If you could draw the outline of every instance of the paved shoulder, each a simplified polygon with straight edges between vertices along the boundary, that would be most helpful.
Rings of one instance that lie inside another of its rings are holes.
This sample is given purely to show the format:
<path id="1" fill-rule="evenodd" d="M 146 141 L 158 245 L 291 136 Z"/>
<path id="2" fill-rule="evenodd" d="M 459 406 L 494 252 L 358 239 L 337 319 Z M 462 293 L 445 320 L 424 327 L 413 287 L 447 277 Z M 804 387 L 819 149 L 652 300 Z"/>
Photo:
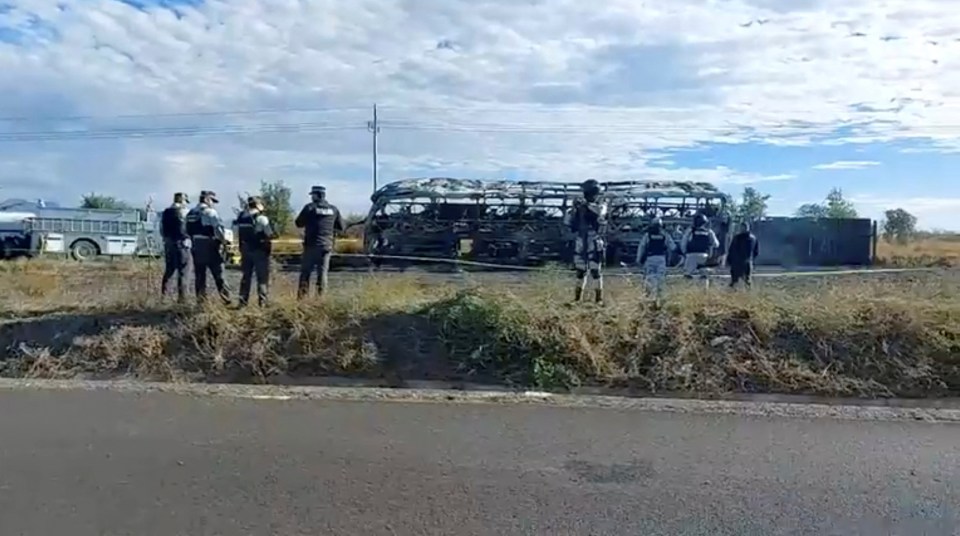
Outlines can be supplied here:
<path id="1" fill-rule="evenodd" d="M 135 534 L 139 535 L 202 534 L 498 534 L 642 534 L 646 535 L 789 534 L 954 534 L 960 502 L 960 426 L 918 422 L 869 422 L 678 414 L 537 406 L 455 405 L 298 400 L 264 401 L 154 393 L 0 390 L 0 534 Z"/>

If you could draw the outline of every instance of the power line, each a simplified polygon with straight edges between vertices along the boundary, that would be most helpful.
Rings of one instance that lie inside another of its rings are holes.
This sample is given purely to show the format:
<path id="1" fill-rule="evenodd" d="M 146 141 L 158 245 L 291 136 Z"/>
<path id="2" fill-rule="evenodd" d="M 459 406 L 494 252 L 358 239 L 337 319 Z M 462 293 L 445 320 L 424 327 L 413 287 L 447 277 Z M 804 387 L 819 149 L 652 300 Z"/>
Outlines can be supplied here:
<path id="1" fill-rule="evenodd" d="M 495 105 L 485 104 L 480 106 L 470 105 L 378 105 L 379 111 L 438 112 L 446 112 L 459 114 L 470 113 L 509 113 L 562 114 L 573 113 L 589 115 L 605 115 L 652 114 L 696 113 L 698 109 L 663 107 L 649 107 L 577 106 L 547 106 L 535 104 L 527 105 Z M 65 116 L 12 116 L 0 117 L 0 122 L 62 122 L 96 120 L 116 120 L 203 117 L 236 117 L 273 114 L 312 113 L 334 113 L 368 111 L 368 107 L 354 106 L 342 107 L 303 107 L 232 110 L 217 110 L 131 114 L 93 114 Z M 732 113 L 740 113 L 752 108 L 739 106 L 727 110 Z M 960 108 L 960 103 L 939 106 L 934 109 L 951 109 Z M 794 113 L 796 110 L 773 111 L 764 109 L 765 114 Z M 877 112 L 897 112 L 896 108 Z M 866 113 L 854 111 L 850 113 Z"/>
<path id="2" fill-rule="evenodd" d="M 365 128 L 373 134 L 374 156 L 381 127 L 398 131 L 410 131 L 491 134 L 527 134 L 577 136 L 674 134 L 695 132 L 744 137 L 778 135 L 823 134 L 845 128 L 870 133 L 878 125 L 858 124 L 844 124 L 832 125 L 803 123 L 696 125 L 635 123 L 592 124 L 552 123 L 540 124 L 520 121 L 512 123 L 474 122 L 447 123 L 430 121 L 420 123 L 408 120 L 380 120 L 378 114 L 379 108 L 374 108 L 374 121 L 368 121 L 366 126 L 341 122 L 258 123 L 246 124 L 167 126 L 159 127 L 116 127 L 75 130 L 45 130 L 0 132 L 0 142 L 24 142 L 96 140 L 267 134 L 300 134 L 360 130 Z M 960 129 L 960 125 L 941 124 L 937 125 L 913 126 L 883 122 L 885 129 L 954 130 Z"/>
<path id="3" fill-rule="evenodd" d="M 358 111 L 364 111 L 368 108 L 360 107 L 330 107 L 326 108 L 286 108 L 214 111 L 175 112 L 165 113 L 98 115 L 100 114 L 65 116 L 14 116 L 0 117 L 0 122 L 62 122 L 92 120 L 145 119 L 200 117 L 217 117 L 258 115 L 292 113 L 328 113 Z"/>
<path id="4" fill-rule="evenodd" d="M 320 123 L 301 123 L 297 124 L 226 125 L 211 127 L 168 127 L 129 129 L 114 129 L 63 131 L 33 131 L 0 133 L 0 142 L 26 142 L 49 141 L 93 140 L 127 139 L 211 136 L 224 135 L 275 134 L 294 133 L 313 133 L 358 130 L 364 128 L 356 125 L 332 125 Z"/>

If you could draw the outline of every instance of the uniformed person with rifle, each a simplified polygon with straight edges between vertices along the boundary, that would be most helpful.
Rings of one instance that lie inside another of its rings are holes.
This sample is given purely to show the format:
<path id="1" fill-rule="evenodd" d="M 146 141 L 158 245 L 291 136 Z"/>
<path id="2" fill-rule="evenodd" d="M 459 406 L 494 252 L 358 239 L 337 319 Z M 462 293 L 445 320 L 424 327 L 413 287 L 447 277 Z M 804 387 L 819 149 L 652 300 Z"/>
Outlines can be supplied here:
<path id="1" fill-rule="evenodd" d="M 576 272 L 577 282 L 574 301 L 581 302 L 587 283 L 588 272 L 595 285 L 595 303 L 603 303 L 603 283 L 601 271 L 605 252 L 605 244 L 603 236 L 606 224 L 606 205 L 600 201 L 601 187 L 597 180 L 590 179 L 581 184 L 583 197 L 575 200 L 573 208 L 565 215 L 565 222 L 574 235 L 574 265 Z"/>
<path id="2" fill-rule="evenodd" d="M 191 253 L 191 242 L 187 232 L 186 217 L 189 210 L 187 205 L 189 201 L 186 193 L 174 193 L 173 203 L 161 213 L 161 234 L 164 244 L 164 252 L 165 268 L 161 285 L 161 295 L 166 296 L 171 277 L 176 273 L 177 277 L 177 296 L 180 303 L 185 302 L 185 281 Z"/>
<path id="3" fill-rule="evenodd" d="M 239 307 L 247 306 L 249 300 L 253 276 L 257 281 L 257 294 L 259 307 L 265 306 L 268 301 L 272 239 L 276 238 L 268 217 L 263 213 L 264 209 L 262 201 L 256 197 L 249 197 L 246 202 L 246 207 L 238 216 L 234 222 L 238 239 L 241 258 L 241 279 L 239 291 Z"/>
<path id="4" fill-rule="evenodd" d="M 188 212 L 186 218 L 187 232 L 192 242 L 192 254 L 195 276 L 195 290 L 198 302 L 203 302 L 206 298 L 207 270 L 213 278 L 220 296 L 224 303 L 230 304 L 230 291 L 223 277 L 224 267 L 224 250 L 228 244 L 225 236 L 223 223 L 217 211 L 213 206 L 219 202 L 214 191 L 202 191 L 197 205 Z"/>
<path id="5" fill-rule="evenodd" d="M 655 296 L 657 302 L 661 302 L 665 285 L 668 260 L 669 255 L 676 249 L 675 241 L 663 227 L 662 219 L 656 216 L 650 223 L 641 239 L 637 253 L 637 264 L 643 267 L 647 287 Z"/>
<path id="6" fill-rule="evenodd" d="M 317 287 L 318 295 L 322 296 L 328 287 L 328 276 L 331 254 L 333 253 L 336 233 L 344 231 L 344 227 L 340 212 L 337 207 L 326 201 L 326 192 L 324 186 L 313 186 L 310 192 L 311 202 L 305 205 L 295 220 L 295 225 L 304 230 L 302 259 L 298 288 L 298 300 L 308 295 L 311 273 L 317 272 Z"/>

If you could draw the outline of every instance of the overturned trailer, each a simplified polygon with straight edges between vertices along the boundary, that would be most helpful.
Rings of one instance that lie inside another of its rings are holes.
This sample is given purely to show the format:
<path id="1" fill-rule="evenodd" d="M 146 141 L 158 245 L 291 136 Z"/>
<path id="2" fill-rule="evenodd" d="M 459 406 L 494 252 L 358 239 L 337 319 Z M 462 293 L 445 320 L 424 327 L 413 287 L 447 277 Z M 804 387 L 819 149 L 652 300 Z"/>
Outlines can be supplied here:
<path id="1" fill-rule="evenodd" d="M 464 259 L 503 265 L 533 265 L 553 261 L 569 262 L 572 258 L 573 235 L 563 223 L 563 217 L 581 194 L 579 183 L 527 181 L 489 181 L 443 178 L 405 179 L 387 184 L 372 195 L 372 205 L 365 222 L 364 245 L 366 252 L 377 255 L 416 258 Z M 708 215 L 725 247 L 729 221 L 725 216 L 729 198 L 707 183 L 631 181 L 602 183 L 602 200 L 609 208 L 607 231 L 607 262 L 629 261 L 634 258 L 641 234 L 654 214 L 662 217 L 667 227 L 680 234 L 698 211 Z"/>
<path id="2" fill-rule="evenodd" d="M 720 243 L 720 247 L 707 263 L 714 264 L 725 254 L 731 233 L 730 224 L 730 197 L 709 183 L 676 181 L 625 181 L 603 183 L 604 197 L 608 202 L 607 263 L 630 262 L 635 259 L 640 241 L 650 221 L 655 217 L 661 218 L 664 227 L 679 244 L 683 234 L 690 226 L 695 215 L 700 214 L 706 216 Z M 679 252 L 674 252 L 670 264 L 676 263 Z"/>

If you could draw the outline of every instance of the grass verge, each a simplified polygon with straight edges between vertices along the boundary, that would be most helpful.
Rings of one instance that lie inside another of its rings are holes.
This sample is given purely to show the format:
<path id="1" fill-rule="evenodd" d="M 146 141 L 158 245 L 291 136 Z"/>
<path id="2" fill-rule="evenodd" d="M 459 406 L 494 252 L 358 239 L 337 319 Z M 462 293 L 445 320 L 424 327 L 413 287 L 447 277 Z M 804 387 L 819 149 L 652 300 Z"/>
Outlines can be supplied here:
<path id="1" fill-rule="evenodd" d="M 631 387 L 650 392 L 677 391 L 719 394 L 734 392 L 765 392 L 854 396 L 946 396 L 960 393 L 960 277 L 955 273 L 762 281 L 752 293 L 734 292 L 715 287 L 705 291 L 678 283 L 669 287 L 669 300 L 660 310 L 644 300 L 635 280 L 608 278 L 608 306 L 563 306 L 571 291 L 570 274 L 541 274 L 514 286 L 494 276 L 470 276 L 463 284 L 444 283 L 430 276 L 388 274 L 343 276 L 326 299 L 295 302 L 291 276 L 277 273 L 272 306 L 239 311 L 215 305 L 177 307 L 157 299 L 158 276 L 155 266 L 102 269 L 34 265 L 0 272 L 0 349 L 0 376 L 42 378 L 133 376 L 153 380 L 266 382 L 298 377 L 335 375 L 369 378 L 462 380 L 554 389 L 583 385 Z"/>

